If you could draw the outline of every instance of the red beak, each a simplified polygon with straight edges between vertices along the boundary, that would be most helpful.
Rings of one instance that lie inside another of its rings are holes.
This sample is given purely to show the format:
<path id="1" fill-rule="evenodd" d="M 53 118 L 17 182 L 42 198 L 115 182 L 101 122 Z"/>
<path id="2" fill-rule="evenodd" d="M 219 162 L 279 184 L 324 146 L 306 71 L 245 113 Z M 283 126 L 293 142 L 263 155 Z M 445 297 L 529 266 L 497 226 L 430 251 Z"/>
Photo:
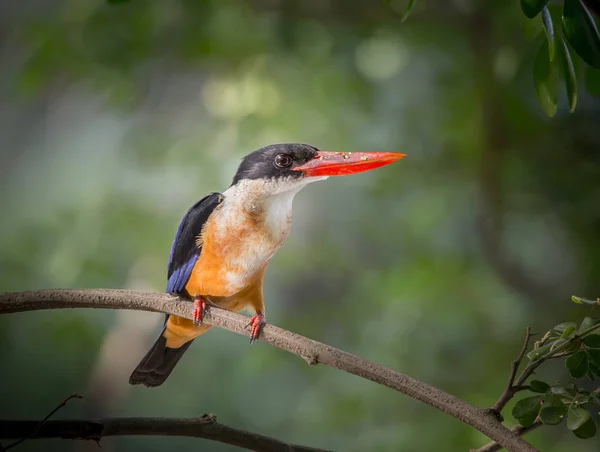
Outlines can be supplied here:
<path id="1" fill-rule="evenodd" d="M 383 166 L 387 165 L 403 158 L 406 154 L 395 153 L 373 152 L 334 152 L 318 151 L 317 156 L 305 164 L 292 169 L 303 172 L 305 176 L 342 176 L 371 170 Z"/>

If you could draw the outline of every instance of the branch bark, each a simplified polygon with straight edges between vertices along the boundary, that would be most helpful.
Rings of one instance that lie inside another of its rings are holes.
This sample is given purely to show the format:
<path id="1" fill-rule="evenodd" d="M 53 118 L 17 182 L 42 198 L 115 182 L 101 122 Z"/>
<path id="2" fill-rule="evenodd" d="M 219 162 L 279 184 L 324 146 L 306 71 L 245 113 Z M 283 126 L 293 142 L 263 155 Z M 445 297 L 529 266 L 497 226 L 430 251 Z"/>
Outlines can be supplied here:
<path id="1" fill-rule="evenodd" d="M 291 444 L 262 435 L 233 428 L 216 422 L 216 418 L 211 415 L 205 415 L 197 418 L 121 418 L 86 420 L 64 420 L 48 421 L 39 426 L 39 421 L 11 420 L 0 420 L 0 438 L 27 438 L 33 430 L 40 427 L 30 439 L 51 438 L 75 439 L 99 441 L 102 437 L 115 436 L 147 435 L 156 436 L 181 436 L 207 439 L 245 448 L 250 450 L 264 452 L 326 452 L 326 450 Z"/>
<path id="2" fill-rule="evenodd" d="M 511 430 L 512 431 L 519 435 L 524 435 L 534 430 L 543 425 L 543 424 L 540 420 L 536 420 L 533 424 L 527 427 L 522 427 L 524 426 L 518 425 L 514 426 Z M 496 452 L 504 448 L 494 441 L 493 441 L 477 449 L 472 449 L 471 452 Z"/>
<path id="3" fill-rule="evenodd" d="M 491 410 L 474 406 L 421 381 L 363 359 L 346 352 L 277 327 L 268 324 L 263 328 L 260 340 L 299 356 L 306 360 L 309 365 L 325 364 L 388 387 L 440 410 L 475 428 L 510 452 L 536 452 L 537 450 L 518 435 L 501 424 Z M 0 294 L 0 314 L 4 314 L 45 309 L 76 308 L 97 308 L 142 310 L 166 313 L 192 319 L 193 306 L 188 300 L 169 294 L 103 289 L 91 289 L 89 290 L 47 290 Z M 246 316 L 211 306 L 204 320 L 208 324 L 226 329 L 236 333 L 248 336 L 250 331 L 246 328 L 248 321 Z"/>

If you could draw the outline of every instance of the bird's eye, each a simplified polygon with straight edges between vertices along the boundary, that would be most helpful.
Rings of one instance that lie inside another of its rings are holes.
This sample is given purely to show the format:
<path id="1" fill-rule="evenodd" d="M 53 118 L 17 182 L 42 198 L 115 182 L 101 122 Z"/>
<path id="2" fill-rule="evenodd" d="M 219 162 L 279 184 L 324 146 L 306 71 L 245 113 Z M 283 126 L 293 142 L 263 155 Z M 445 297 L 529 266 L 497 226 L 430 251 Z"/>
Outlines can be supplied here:
<path id="1" fill-rule="evenodd" d="M 291 156 L 287 154 L 278 154 L 275 158 L 274 162 L 276 167 L 281 168 L 283 168 L 291 166 L 293 162 L 293 160 Z"/>

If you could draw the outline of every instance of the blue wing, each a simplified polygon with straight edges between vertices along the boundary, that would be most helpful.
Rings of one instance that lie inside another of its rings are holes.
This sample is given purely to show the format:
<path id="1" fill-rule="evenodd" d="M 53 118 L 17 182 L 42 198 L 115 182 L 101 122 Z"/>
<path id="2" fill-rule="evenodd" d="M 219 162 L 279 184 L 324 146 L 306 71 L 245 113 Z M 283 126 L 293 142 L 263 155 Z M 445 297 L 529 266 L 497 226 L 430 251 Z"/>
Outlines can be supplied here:
<path id="1" fill-rule="evenodd" d="M 220 193 L 211 193 L 199 201 L 190 208 L 179 225 L 171 248 L 168 266 L 168 279 L 166 293 L 179 293 L 183 292 L 195 264 L 202 250 L 197 244 L 197 238 L 200 234 L 203 226 L 213 211 L 221 202 L 223 198 Z"/>

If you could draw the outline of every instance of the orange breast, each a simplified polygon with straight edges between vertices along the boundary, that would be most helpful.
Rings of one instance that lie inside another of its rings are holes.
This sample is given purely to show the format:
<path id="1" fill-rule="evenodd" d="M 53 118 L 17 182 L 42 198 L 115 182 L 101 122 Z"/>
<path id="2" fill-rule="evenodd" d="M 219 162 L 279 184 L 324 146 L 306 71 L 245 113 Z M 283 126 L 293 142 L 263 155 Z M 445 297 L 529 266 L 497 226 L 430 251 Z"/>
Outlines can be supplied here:
<path id="1" fill-rule="evenodd" d="M 271 257 L 282 244 L 282 239 L 273 237 L 265 227 L 264 223 L 249 216 L 238 215 L 243 220 L 231 221 L 232 214 L 220 210 L 217 215 L 213 215 L 206 224 L 199 240 L 202 245 L 202 252 L 196 263 L 186 286 L 187 292 L 191 295 L 201 295 L 209 297 L 230 297 L 243 291 L 252 285 L 257 283 L 256 278 L 261 275 L 260 284 L 262 288 L 262 275 Z"/>

